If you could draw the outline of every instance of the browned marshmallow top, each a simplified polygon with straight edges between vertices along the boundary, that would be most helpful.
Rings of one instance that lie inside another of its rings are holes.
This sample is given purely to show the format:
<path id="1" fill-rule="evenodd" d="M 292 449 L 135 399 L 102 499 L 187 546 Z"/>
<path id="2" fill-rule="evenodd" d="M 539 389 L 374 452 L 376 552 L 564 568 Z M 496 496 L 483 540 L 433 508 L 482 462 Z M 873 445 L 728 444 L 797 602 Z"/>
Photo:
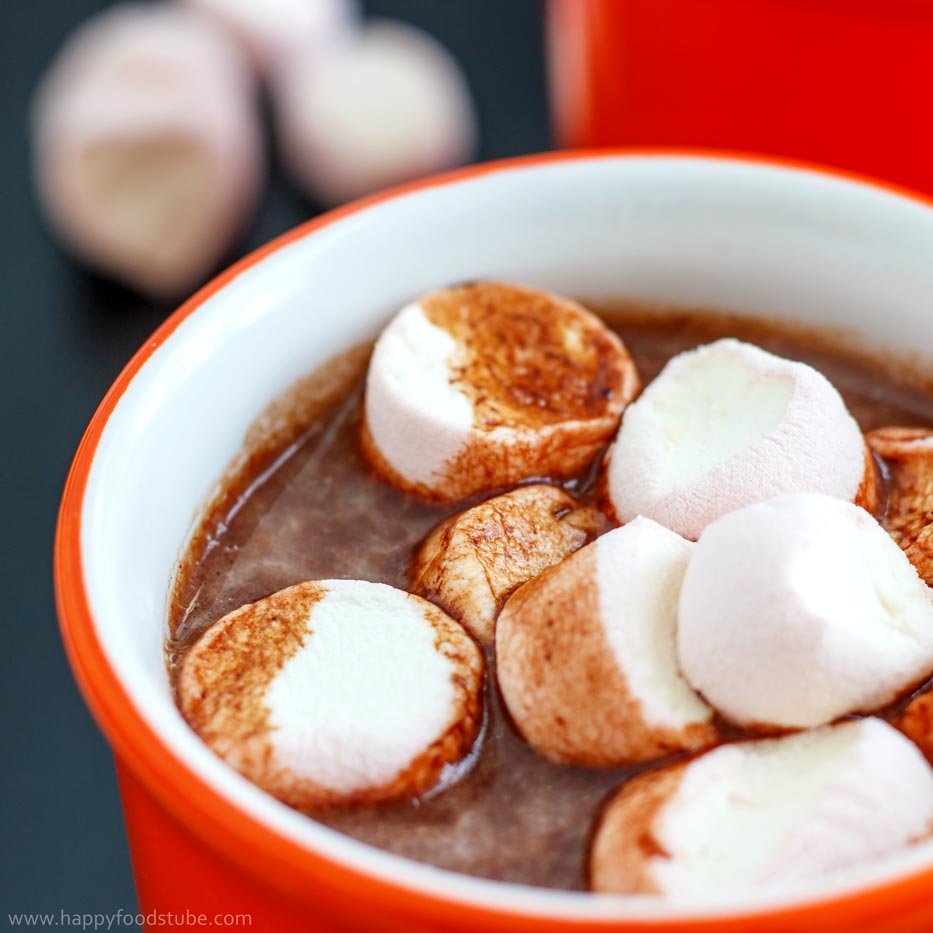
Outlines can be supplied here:
<path id="1" fill-rule="evenodd" d="M 884 459 L 889 473 L 890 485 L 883 526 L 905 552 L 919 574 L 928 585 L 933 585 L 933 431 L 916 428 L 889 427 L 869 432 L 866 437 L 869 448 Z"/>
<path id="2" fill-rule="evenodd" d="M 933 763 L 933 694 L 928 690 L 918 694 L 911 699 L 907 706 L 890 719 L 891 724 L 909 738 L 920 750 L 929 762 Z"/>
<path id="3" fill-rule="evenodd" d="M 683 778 L 687 763 L 681 762 L 639 775 L 627 782 L 614 797 L 597 824 L 590 854 L 591 884 L 594 890 L 622 894 L 661 894 L 661 889 L 649 870 L 652 860 L 667 855 L 656 834 L 656 824 L 665 807 L 674 796 Z"/>
<path id="4" fill-rule="evenodd" d="M 652 521 L 641 518 L 607 533 L 518 589 L 505 604 L 496 625 L 497 675 L 504 700 L 521 733 L 531 745 L 551 760 L 597 766 L 611 766 L 657 759 L 679 751 L 700 749 L 718 741 L 710 708 L 700 701 L 681 677 L 675 657 L 676 598 L 692 545 Z"/>
<path id="5" fill-rule="evenodd" d="M 574 420 L 589 420 L 616 416 L 635 391 L 636 379 L 631 361 L 619 338 L 581 305 L 545 292 L 498 283 L 484 282 L 451 288 L 425 296 L 418 302 L 429 322 L 449 333 L 460 347 L 450 380 L 473 401 L 475 427 L 487 430 L 499 427 L 534 427 Z"/>
<path id="6" fill-rule="evenodd" d="M 230 613 L 208 630 L 185 657 L 178 679 L 178 702 L 187 721 L 217 754 L 259 786 L 288 803 L 305 808 L 348 802 L 368 803 L 418 795 L 437 784 L 446 768 L 461 760 L 472 747 L 481 726 L 484 664 L 481 652 L 460 625 L 425 600 L 384 585 L 349 579 L 302 583 Z"/>
<path id="7" fill-rule="evenodd" d="M 411 568 L 411 585 L 413 591 L 442 605 L 483 643 L 492 642 L 495 617 L 507 597 L 518 587 L 593 539 L 607 523 L 595 508 L 582 505 L 560 488 L 535 483 L 492 498 L 445 521 L 432 532 L 416 555 Z"/>
<path id="8" fill-rule="evenodd" d="M 387 326 L 376 343 L 367 378 L 363 449 L 378 472 L 398 488 L 431 498 L 459 499 L 537 478 L 566 479 L 583 471 L 607 444 L 618 425 L 622 411 L 638 390 L 638 372 L 619 338 L 582 306 L 549 293 L 497 283 L 478 283 L 432 293 L 403 308 Z"/>

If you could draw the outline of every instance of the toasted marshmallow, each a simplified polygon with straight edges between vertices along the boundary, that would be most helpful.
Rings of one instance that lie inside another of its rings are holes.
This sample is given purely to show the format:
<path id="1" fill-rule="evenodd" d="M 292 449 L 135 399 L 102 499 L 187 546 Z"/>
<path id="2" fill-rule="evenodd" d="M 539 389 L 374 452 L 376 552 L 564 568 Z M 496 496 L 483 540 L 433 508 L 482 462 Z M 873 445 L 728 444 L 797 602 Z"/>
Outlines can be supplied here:
<path id="1" fill-rule="evenodd" d="M 905 708 L 896 713 L 890 720 L 891 724 L 909 738 L 920 750 L 928 761 L 933 762 L 933 691 L 928 689 L 912 698 Z"/>
<path id="2" fill-rule="evenodd" d="M 651 760 L 681 750 L 696 750 L 713 744 L 717 738 L 710 708 L 701 701 L 680 675 L 675 654 L 676 607 L 679 588 L 693 545 L 649 519 L 641 518 L 607 533 L 517 590 L 502 609 L 496 627 L 497 673 L 503 697 L 519 730 L 531 745 L 552 760 L 598 766 L 608 766 Z"/>
<path id="3" fill-rule="evenodd" d="M 686 679 L 725 717 L 741 726 L 793 728 L 821 725 L 849 713 L 875 711 L 923 681 L 933 669 L 933 596 L 904 555 L 874 519 L 856 505 L 823 494 L 787 495 L 734 512 L 709 525 L 696 544 L 679 596 L 678 655 Z"/>
<path id="4" fill-rule="evenodd" d="M 610 803 L 598 827 L 589 859 L 592 889 L 603 892 L 657 894 L 673 897 L 714 896 L 760 888 L 819 882 L 824 876 L 889 854 L 929 835 L 933 822 L 933 771 L 911 743 L 881 720 L 867 718 L 781 738 L 722 746 L 694 760 L 643 774 L 630 781 Z"/>
<path id="5" fill-rule="evenodd" d="M 784 359 L 733 339 L 725 339 L 675 356 L 626 411 L 607 466 L 608 498 L 622 523 L 643 514 L 694 541 L 710 522 L 732 510 L 788 492 L 822 492 L 872 508 L 876 500 L 874 467 L 860 431 L 835 387 L 819 372 L 805 364 Z"/>
<path id="6" fill-rule="evenodd" d="M 263 73 L 271 73 L 296 54 L 312 55 L 324 53 L 331 42 L 344 40 L 353 31 L 358 15 L 358 4 L 351 0 L 230 0 L 185 0 L 191 5 L 214 19 L 231 32 L 254 64 Z"/>
<path id="7" fill-rule="evenodd" d="M 433 498 L 455 499 L 537 477 L 563 478 L 578 474 L 593 460 L 615 431 L 621 412 L 639 388 L 636 370 L 621 341 L 594 316 L 573 302 L 543 292 L 496 283 L 478 283 L 429 294 L 402 309 L 381 334 L 373 354 L 367 379 L 363 444 L 370 461 L 381 475 L 399 488 Z"/>
<path id="8" fill-rule="evenodd" d="M 99 269 L 143 291 L 160 296 L 172 296 L 201 283 L 246 222 L 255 202 L 262 175 L 261 137 L 250 74 L 232 43 L 222 31 L 197 15 L 180 7 L 126 4 L 96 16 L 70 40 L 43 81 L 34 103 L 35 173 L 41 199 L 49 220 L 75 253 Z"/>
<path id="9" fill-rule="evenodd" d="M 390 186 L 468 162 L 476 141 L 476 120 L 469 91 L 459 65 L 442 45 L 421 30 L 399 23 L 383 21 L 369 24 L 359 34 L 311 54 L 291 56 L 275 74 L 272 86 L 279 140 L 284 160 L 297 182 L 320 203 L 335 204 Z"/>
<path id="10" fill-rule="evenodd" d="M 418 796 L 446 777 L 472 748 L 481 724 L 484 665 L 481 651 L 461 627 L 431 603 L 388 586 L 349 579 L 301 583 L 226 615 L 203 635 L 183 661 L 178 680 L 179 705 L 186 719 L 213 751 L 253 782 L 290 805 L 306 808 L 345 802 L 371 802 Z"/>
<path id="11" fill-rule="evenodd" d="M 933 430 L 891 427 L 872 431 L 865 436 L 870 449 L 884 460 L 889 478 L 888 496 L 882 525 L 903 550 L 920 575 L 928 584 L 933 585 Z"/>
<path id="12" fill-rule="evenodd" d="M 415 557 L 410 574 L 413 591 L 441 605 L 464 625 L 483 644 L 492 644 L 495 619 L 506 598 L 519 586 L 594 539 L 601 529 L 603 520 L 597 510 L 579 503 L 561 488 L 545 485 L 528 485 L 485 501 L 445 521 L 430 534 Z"/>

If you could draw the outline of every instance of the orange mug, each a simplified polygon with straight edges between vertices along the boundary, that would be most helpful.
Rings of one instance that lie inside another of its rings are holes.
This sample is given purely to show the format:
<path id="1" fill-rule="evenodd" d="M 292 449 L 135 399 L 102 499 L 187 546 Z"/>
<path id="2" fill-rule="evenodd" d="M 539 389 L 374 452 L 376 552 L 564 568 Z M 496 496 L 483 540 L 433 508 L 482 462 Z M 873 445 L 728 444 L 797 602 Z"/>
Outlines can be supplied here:
<path id="1" fill-rule="evenodd" d="M 552 108 L 560 144 L 567 147 L 636 146 L 690 146 L 765 152 L 841 166 L 933 193 L 933 5 L 927 0 L 549 0 L 548 37 Z"/>
<path id="2" fill-rule="evenodd" d="M 626 931 L 706 931 L 710 933 L 851 933 L 926 933 L 933 928 L 933 840 L 848 874 L 789 893 L 752 892 L 714 902 L 615 897 L 528 888 L 445 872 L 368 847 L 292 810 L 253 786 L 210 752 L 185 723 L 174 704 L 164 662 L 165 604 L 174 568 L 201 505 L 238 451 L 251 421 L 292 382 L 337 353 L 374 337 L 391 314 L 414 296 L 456 281 L 486 277 L 525 282 L 571 295 L 702 306 L 849 329 L 880 352 L 933 354 L 928 312 L 933 285 L 933 203 L 871 183 L 767 160 L 694 154 L 609 152 L 586 155 L 559 153 L 470 168 L 344 207 L 287 234 L 239 263 L 184 304 L 137 353 L 108 393 L 81 442 L 64 492 L 56 538 L 55 585 L 63 638 L 77 681 L 115 753 L 141 911 L 157 925 L 197 916 L 199 925 L 278 931 Z"/>

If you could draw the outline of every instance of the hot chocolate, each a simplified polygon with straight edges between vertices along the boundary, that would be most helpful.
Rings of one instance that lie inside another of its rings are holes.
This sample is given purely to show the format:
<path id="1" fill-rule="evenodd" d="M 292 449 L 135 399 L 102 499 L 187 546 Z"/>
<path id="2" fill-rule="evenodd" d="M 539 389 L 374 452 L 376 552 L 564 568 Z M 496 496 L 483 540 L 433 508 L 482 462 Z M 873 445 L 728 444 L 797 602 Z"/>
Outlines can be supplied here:
<path id="1" fill-rule="evenodd" d="M 272 442 L 253 446 L 240 469 L 230 475 L 191 542 L 176 579 L 171 609 L 168 663 L 177 690 L 179 667 L 192 645 L 214 623 L 235 609 L 303 581 L 351 578 L 411 590 L 410 569 L 416 553 L 430 533 L 447 518 L 510 487 L 493 488 L 466 500 L 437 502 L 402 493 L 377 475 L 361 449 L 366 352 L 360 352 L 323 371 L 274 410 Z M 474 751 L 455 778 L 418 797 L 371 806 L 337 806 L 309 811 L 313 818 L 360 840 L 410 858 L 476 876 L 564 889 L 586 889 L 586 858 L 594 820 L 605 800 L 631 777 L 659 764 L 596 768 L 553 762 L 527 744 L 505 709 L 497 686 L 493 645 L 484 647 L 487 662 L 485 721 Z M 623 341 L 646 385 L 676 353 L 724 337 L 735 337 L 818 368 L 836 386 L 861 429 L 933 424 L 933 389 L 885 368 L 885 362 L 840 349 L 836 336 L 709 312 L 666 312 L 629 306 L 603 308 L 603 317 Z M 585 507 L 603 507 L 606 493 L 595 466 L 558 483 Z M 880 478 L 877 517 L 884 517 L 889 478 L 885 461 L 875 453 Z"/>

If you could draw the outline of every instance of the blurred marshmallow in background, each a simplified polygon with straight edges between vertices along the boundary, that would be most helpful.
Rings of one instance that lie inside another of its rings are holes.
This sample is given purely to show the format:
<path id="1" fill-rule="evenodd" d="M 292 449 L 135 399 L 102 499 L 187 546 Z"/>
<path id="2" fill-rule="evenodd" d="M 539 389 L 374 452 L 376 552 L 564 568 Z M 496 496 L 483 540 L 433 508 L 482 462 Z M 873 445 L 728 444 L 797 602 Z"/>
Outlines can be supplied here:
<path id="1" fill-rule="evenodd" d="M 190 6 L 206 14 L 230 31 L 260 73 L 267 74 L 292 55 L 312 53 L 337 40 L 347 38 L 356 28 L 360 10 L 356 0 L 182 0 Z"/>
<path id="2" fill-rule="evenodd" d="M 423 31 L 396 22 L 375 21 L 351 39 L 283 62 L 272 83 L 278 135 L 286 165 L 306 192 L 328 206 L 383 188 L 464 163 L 473 155 L 476 137 L 475 114 L 462 70 L 447 50 Z"/>
<path id="3" fill-rule="evenodd" d="M 66 44 L 40 86 L 34 104 L 35 173 L 38 190 L 49 221 L 75 253 L 95 267 L 147 293 L 170 298 L 197 286 L 220 260 L 253 212 L 263 175 L 261 136 L 252 77 L 227 34 L 199 15 L 178 6 L 126 4 L 114 7 L 87 22 Z"/>
<path id="4" fill-rule="evenodd" d="M 476 118 L 462 69 L 445 48 L 421 30 L 388 20 L 362 25 L 357 0 L 163 0 L 154 4 L 121 4 L 91 19 L 66 43 L 42 81 L 34 100 L 33 127 L 35 181 L 48 222 L 76 256 L 116 279 L 158 298 L 177 298 L 197 287 L 214 271 L 253 215 L 264 178 L 263 127 L 257 109 L 257 79 L 267 80 L 284 164 L 298 186 L 319 203 L 328 206 L 470 161 L 476 145 Z"/>

